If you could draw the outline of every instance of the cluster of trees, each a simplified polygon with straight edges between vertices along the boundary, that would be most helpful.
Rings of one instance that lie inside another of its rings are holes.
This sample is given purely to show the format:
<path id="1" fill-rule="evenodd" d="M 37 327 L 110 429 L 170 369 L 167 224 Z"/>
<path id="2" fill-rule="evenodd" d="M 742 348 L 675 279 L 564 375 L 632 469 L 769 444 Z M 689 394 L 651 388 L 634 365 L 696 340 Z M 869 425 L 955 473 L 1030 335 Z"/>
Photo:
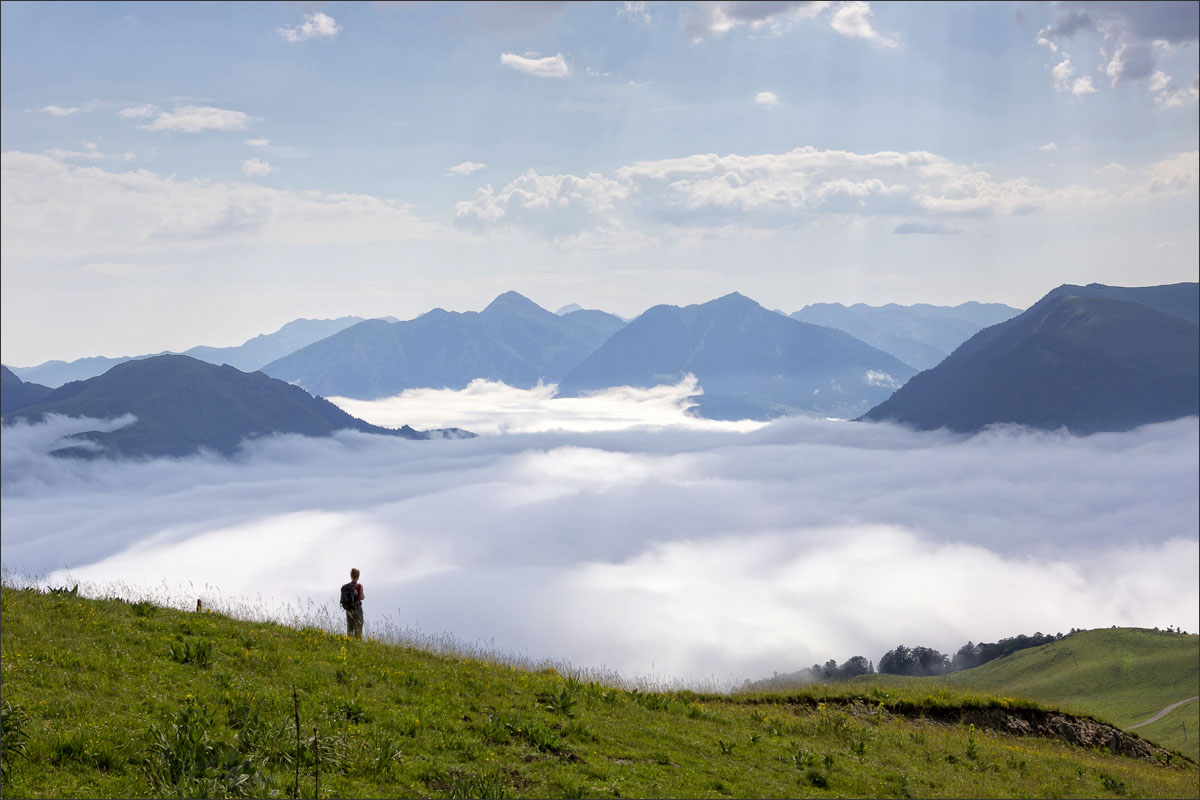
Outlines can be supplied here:
<path id="1" fill-rule="evenodd" d="M 1047 644 L 1063 638 L 1061 633 L 1052 635 L 1038 632 L 1032 635 L 1020 635 L 1003 639 L 997 642 L 978 644 L 968 641 L 951 657 L 932 648 L 924 647 L 909 648 L 902 645 L 884 655 L 879 662 L 878 669 L 880 673 L 916 676 L 935 676 L 976 667 L 995 659 L 1028 648 Z"/>
<path id="2" fill-rule="evenodd" d="M 952 672 L 976 667 L 995 659 L 1028 648 L 1048 644 L 1064 637 L 1061 633 L 1054 635 L 1037 632 L 1031 636 L 1023 635 L 1006 638 L 994 643 L 982 643 L 974 644 L 969 641 L 959 649 L 952 659 Z"/>
<path id="3" fill-rule="evenodd" d="M 946 655 L 932 648 L 920 646 L 912 648 L 901 645 L 886 653 L 879 662 L 879 672 L 896 675 L 927 676 L 943 675 L 951 670 L 951 659 Z"/>
<path id="4" fill-rule="evenodd" d="M 823 681 L 828 682 L 849 680 L 859 675 L 871 674 L 875 672 L 874 664 L 863 656 L 857 654 L 840 665 L 832 658 L 823 665 L 815 664 L 802 672 L 807 672 L 809 677 L 814 681 Z"/>
<path id="5" fill-rule="evenodd" d="M 1024 649 L 1051 643 L 1065 637 L 1062 633 L 1048 634 L 1037 632 L 1031 635 L 1022 634 L 1002 639 L 997 642 L 967 642 L 952 656 L 924 646 L 911 647 L 900 645 L 883 656 L 877 665 L 859 654 L 840 664 L 832 658 L 823 665 L 815 664 L 788 677 L 821 682 L 831 682 L 849 680 L 859 675 L 878 673 L 913 676 L 936 676 L 973 668 Z"/>

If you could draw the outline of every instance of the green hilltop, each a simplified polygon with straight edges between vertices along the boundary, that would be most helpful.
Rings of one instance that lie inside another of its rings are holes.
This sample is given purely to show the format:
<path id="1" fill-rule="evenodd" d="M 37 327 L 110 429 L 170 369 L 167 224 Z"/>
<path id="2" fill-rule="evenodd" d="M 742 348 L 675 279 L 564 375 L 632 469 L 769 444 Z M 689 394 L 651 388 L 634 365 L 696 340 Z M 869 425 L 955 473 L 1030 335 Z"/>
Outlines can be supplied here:
<path id="1" fill-rule="evenodd" d="M 915 691 L 934 691 L 939 687 L 1021 698 L 1050 705 L 1071 713 L 1093 716 L 1162 746 L 1200 761 L 1200 700 L 1188 700 L 1200 694 L 1200 636 L 1160 630 L 1129 628 L 1081 630 L 1056 641 L 1003 656 L 975 668 L 940 676 L 914 677 L 879 674 L 856 677 L 850 684 L 857 687 L 892 687 Z M 1141 725 L 1162 710 L 1181 701 L 1186 701 L 1153 723 Z"/>
<path id="2" fill-rule="evenodd" d="M 1146 629 L 1114 628 L 1079 631 L 1058 641 L 1005 656 L 976 668 L 948 675 L 938 679 L 952 687 L 1025 698 L 1048 703 L 1067 710 L 1093 715 L 1126 729 L 1148 719 L 1167 706 L 1200 695 L 1200 636 Z M 1137 735 L 1200 760 L 1200 701 L 1193 701 L 1180 706 L 1155 723 L 1137 728 Z"/>
<path id="3" fill-rule="evenodd" d="M 355 641 L 317 629 L 242 621 L 217 614 L 4 586 L 0 591 L 0 679 L 3 690 L 3 795 L 25 797 L 294 796 L 339 797 L 910 797 L 1196 797 L 1200 779 L 1196 763 L 1091 719 L 1060 714 L 1036 703 L 934 686 L 862 686 L 853 684 L 785 693 L 726 694 L 641 690 L 565 670 L 520 668 L 491 658 L 381 641 Z"/>

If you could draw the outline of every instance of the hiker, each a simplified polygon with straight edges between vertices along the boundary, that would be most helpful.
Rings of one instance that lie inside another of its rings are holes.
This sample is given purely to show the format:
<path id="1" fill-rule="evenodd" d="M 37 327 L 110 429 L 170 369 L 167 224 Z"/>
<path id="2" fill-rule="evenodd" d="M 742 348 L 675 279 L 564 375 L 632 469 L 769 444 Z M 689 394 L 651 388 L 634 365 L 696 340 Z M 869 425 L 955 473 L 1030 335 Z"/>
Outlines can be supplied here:
<path id="1" fill-rule="evenodd" d="M 365 596 L 362 585 L 358 581 L 361 572 L 356 568 L 352 568 L 350 572 L 351 581 L 342 586 L 340 603 L 346 614 L 347 630 L 347 635 L 358 639 L 362 639 L 363 619 L 363 612 L 362 603 Z"/>

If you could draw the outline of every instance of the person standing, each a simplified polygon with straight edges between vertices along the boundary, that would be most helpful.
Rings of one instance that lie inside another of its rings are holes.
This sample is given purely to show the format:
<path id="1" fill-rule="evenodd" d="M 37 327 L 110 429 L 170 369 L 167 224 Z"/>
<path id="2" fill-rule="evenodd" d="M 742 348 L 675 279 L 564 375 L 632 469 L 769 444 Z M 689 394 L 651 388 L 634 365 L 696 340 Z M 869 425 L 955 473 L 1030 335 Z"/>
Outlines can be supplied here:
<path id="1" fill-rule="evenodd" d="M 356 568 L 352 568 L 350 572 L 351 581 L 341 586 L 341 606 L 346 611 L 347 635 L 358 639 L 362 639 L 363 620 L 364 622 L 362 603 L 365 596 L 363 585 L 359 583 L 360 571 Z"/>

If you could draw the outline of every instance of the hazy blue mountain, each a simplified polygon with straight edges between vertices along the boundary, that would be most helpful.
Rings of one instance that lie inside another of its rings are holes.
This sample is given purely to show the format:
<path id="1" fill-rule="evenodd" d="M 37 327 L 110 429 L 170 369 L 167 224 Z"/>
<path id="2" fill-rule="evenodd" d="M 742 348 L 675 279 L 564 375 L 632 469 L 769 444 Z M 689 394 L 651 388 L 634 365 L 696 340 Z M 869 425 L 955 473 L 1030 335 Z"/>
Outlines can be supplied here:
<path id="1" fill-rule="evenodd" d="M 625 326 L 626 322 L 618 316 L 599 310 L 580 309 L 561 315 L 564 320 L 580 329 L 589 331 L 601 343 L 618 330 Z"/>
<path id="2" fill-rule="evenodd" d="M 363 321 L 361 317 L 345 316 L 334 319 L 298 319 L 286 324 L 274 333 L 259 335 L 238 346 L 219 348 L 203 346 L 194 347 L 181 353 L 214 364 L 227 364 L 245 372 L 257 371 L 267 364 L 292 352 Z"/>
<path id="3" fill-rule="evenodd" d="M 1140 287 L 1120 287 L 1094 283 L 1083 286 L 1067 284 L 1052 290 L 1046 297 L 1051 297 L 1067 294 L 1075 296 L 1135 302 L 1161 312 L 1182 318 L 1194 324 L 1200 324 L 1200 285 L 1194 282 Z"/>
<path id="4" fill-rule="evenodd" d="M 871 306 L 860 303 L 848 306 L 837 303 L 811 304 L 790 315 L 794 319 L 835 328 L 842 330 L 918 369 L 926 369 L 937 364 L 971 336 L 980 330 L 1016 316 L 1021 310 L 997 303 L 980 303 L 972 301 L 951 307 L 924 304 Z"/>
<path id="5" fill-rule="evenodd" d="M 103 375 L 65 385 L 46 394 L 40 402 L 3 415 L 5 425 L 20 419 L 35 421 L 50 413 L 110 420 L 130 413 L 138 419 L 132 425 L 107 433 L 92 431 L 73 437 L 97 445 L 101 453 L 133 457 L 182 456 L 204 448 L 231 455 L 245 438 L 281 433 L 293 433 L 322 437 L 342 428 L 414 439 L 468 435 L 461 431 L 418 432 L 407 426 L 396 430 L 377 427 L 351 416 L 324 399 L 314 398 L 300 388 L 258 373 L 246 373 L 226 365 L 217 366 L 183 355 L 162 355 L 118 364 Z M 70 455 L 92 455 L 97 453 L 83 446 L 69 448 Z"/>
<path id="6" fill-rule="evenodd" d="M 0 414 L 4 414 L 33 404 L 39 401 L 53 389 L 40 384 L 23 382 L 19 377 L 6 367 L 0 366 Z"/>
<path id="7" fill-rule="evenodd" d="M 936 367 L 916 376 L 886 401 L 864 415 L 864 419 L 898 421 L 923 429 L 947 428 L 959 431 L 975 431 L 991 423 L 1009 422 L 1050 429 L 1065 427 L 1076 433 L 1125 430 L 1141 425 L 1200 413 L 1200 328 L 1196 323 L 1200 286 L 1190 283 L 1155 287 L 1061 286 L 1016 318 L 980 331 Z"/>
<path id="8" fill-rule="evenodd" d="M 704 391 L 697 412 L 705 417 L 723 419 L 748 418 L 764 419 L 784 414 L 799 413 L 853 417 L 888 395 L 915 372 L 911 367 L 841 331 L 794 320 L 768 310 L 737 292 L 704 304 L 684 307 L 661 305 L 650 309 L 611 336 L 607 342 L 570 372 L 559 384 L 560 396 L 575 396 L 599 389 L 625 385 L 644 387 L 679 381 L 685 374 L 694 373 Z"/>
<path id="9" fill-rule="evenodd" d="M 151 357 L 147 354 L 139 356 L 107 357 L 86 357 L 72 361 L 52 360 L 33 367 L 11 367 L 12 372 L 25 381 L 36 381 L 52 388 L 56 388 L 71 381 L 84 380 L 102 374 L 117 365 L 131 360 Z"/>
<path id="10" fill-rule="evenodd" d="M 244 371 L 251 372 L 260 369 L 266 364 L 304 346 L 363 321 L 361 317 L 348 316 L 335 319 L 298 319 L 288 323 L 274 333 L 259 335 L 238 346 L 228 347 L 197 346 L 181 353 L 214 364 L 228 364 Z M 57 387 L 74 380 L 84 380 L 105 373 L 114 366 L 128 361 L 166 354 L 166 352 L 113 358 L 99 357 L 84 358 L 69 362 L 54 360 L 32 367 L 15 367 L 11 370 L 25 381 L 37 381 L 51 387 Z"/>
<path id="11" fill-rule="evenodd" d="M 502 382 L 518 387 L 532 387 L 540 381 L 555 382 L 602 343 L 621 320 L 601 312 L 575 312 L 559 317 L 515 292 L 505 292 L 480 312 L 449 312 L 438 308 L 411 320 L 392 323 L 365 321 L 265 366 L 263 372 L 304 387 L 315 394 L 371 399 L 394 395 L 412 387 L 462 388 L 477 377 Z"/>
<path id="12" fill-rule="evenodd" d="M 572 303 L 558 309 L 555 313 L 561 316 L 577 311 L 584 310 L 583 307 L 576 303 Z"/>

